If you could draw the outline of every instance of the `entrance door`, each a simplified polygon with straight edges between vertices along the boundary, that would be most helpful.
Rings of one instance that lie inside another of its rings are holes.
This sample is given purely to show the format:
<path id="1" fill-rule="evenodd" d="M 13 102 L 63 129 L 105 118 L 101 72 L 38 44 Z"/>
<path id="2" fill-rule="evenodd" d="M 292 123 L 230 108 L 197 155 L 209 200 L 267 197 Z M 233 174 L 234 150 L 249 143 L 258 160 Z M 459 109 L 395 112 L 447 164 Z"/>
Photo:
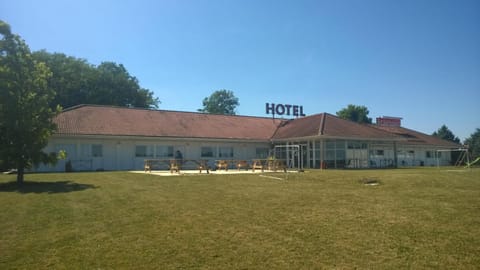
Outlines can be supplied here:
<path id="1" fill-rule="evenodd" d="M 104 170 L 104 163 L 103 154 L 104 156 L 103 149 L 103 145 L 101 144 L 94 144 L 92 145 L 91 146 L 92 165 L 92 169 L 97 171 L 98 170 Z"/>
<path id="2" fill-rule="evenodd" d="M 286 160 L 286 164 L 288 168 L 292 168 L 303 169 L 308 161 L 307 156 L 307 144 L 297 145 L 299 144 L 293 144 L 289 145 L 279 145 L 275 146 L 274 155 L 278 159 L 282 159 Z"/>

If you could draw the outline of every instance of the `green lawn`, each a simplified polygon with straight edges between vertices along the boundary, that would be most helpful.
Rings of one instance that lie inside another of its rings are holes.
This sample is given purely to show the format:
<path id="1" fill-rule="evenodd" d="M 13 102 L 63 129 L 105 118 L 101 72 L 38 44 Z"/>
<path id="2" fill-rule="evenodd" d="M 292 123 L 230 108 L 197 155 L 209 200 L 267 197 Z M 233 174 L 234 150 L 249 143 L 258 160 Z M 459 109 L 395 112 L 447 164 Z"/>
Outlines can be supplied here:
<path id="1" fill-rule="evenodd" d="M 323 269 L 394 269 L 405 268 L 478 269 L 480 265 L 480 169 L 456 172 L 451 169 L 424 168 L 414 169 L 344 171 L 340 170 L 312 171 L 289 174 L 287 181 L 253 175 L 212 175 L 167 177 L 121 172 L 26 175 L 26 186 L 19 188 L 10 182 L 16 177 L 11 175 L 0 175 L 0 269 Z M 368 180 L 376 180 L 381 184 L 369 187 L 363 183 Z M 281 173 L 268 175 L 283 177 Z"/>

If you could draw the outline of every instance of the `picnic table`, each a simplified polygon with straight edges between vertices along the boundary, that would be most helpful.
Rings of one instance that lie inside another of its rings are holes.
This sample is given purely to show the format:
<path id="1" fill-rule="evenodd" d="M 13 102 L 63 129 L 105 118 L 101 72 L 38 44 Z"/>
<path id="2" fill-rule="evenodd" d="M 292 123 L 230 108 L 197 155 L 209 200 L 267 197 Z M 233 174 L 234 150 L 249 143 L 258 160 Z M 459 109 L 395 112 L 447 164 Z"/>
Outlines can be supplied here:
<path id="1" fill-rule="evenodd" d="M 276 170 L 282 169 L 285 173 L 287 170 L 287 166 L 285 160 L 281 159 L 253 159 L 252 162 L 252 169 L 254 173 L 256 169 L 260 169 L 263 173 L 265 169 L 267 170 L 278 171 Z"/>
<path id="2" fill-rule="evenodd" d="M 282 169 L 285 173 L 287 169 L 285 160 L 281 159 L 253 159 L 251 164 L 246 160 L 215 160 L 215 166 L 217 170 L 222 170 L 228 171 L 229 167 L 234 167 L 239 170 L 244 169 L 248 170 L 251 166 L 253 173 L 256 169 L 260 169 L 263 173 L 265 169 L 275 171 Z M 164 166 L 168 166 L 171 173 L 176 172 L 178 173 L 189 164 L 194 166 L 201 174 L 204 169 L 208 173 L 210 172 L 210 168 L 208 165 L 209 160 L 203 159 L 145 159 L 144 164 L 144 168 L 145 172 L 150 172 L 156 167 Z"/>
<path id="3" fill-rule="evenodd" d="M 247 160 L 216 160 L 215 165 L 217 170 L 219 170 L 223 169 L 226 171 L 228 171 L 229 167 L 232 166 L 233 166 L 239 170 L 242 169 L 247 169 L 248 171 L 249 165 L 249 164 Z"/>
<path id="4" fill-rule="evenodd" d="M 175 172 L 179 173 L 182 168 L 183 167 L 188 164 L 192 164 L 197 168 L 201 174 L 203 170 L 207 170 L 206 171 L 208 175 L 209 171 L 208 160 L 200 159 L 199 160 L 193 159 L 146 159 L 144 162 L 144 168 L 145 172 L 149 171 L 150 172 L 155 166 L 166 165 L 168 166 L 171 173 Z"/>

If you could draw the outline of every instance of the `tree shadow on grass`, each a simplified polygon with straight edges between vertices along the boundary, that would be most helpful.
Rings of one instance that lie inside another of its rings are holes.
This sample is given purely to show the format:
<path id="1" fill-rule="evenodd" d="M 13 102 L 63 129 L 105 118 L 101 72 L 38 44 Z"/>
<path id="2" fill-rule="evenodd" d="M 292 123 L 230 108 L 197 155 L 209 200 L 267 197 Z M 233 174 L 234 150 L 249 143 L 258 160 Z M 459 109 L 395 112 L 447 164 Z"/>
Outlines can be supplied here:
<path id="1" fill-rule="evenodd" d="M 33 193 L 46 193 L 50 194 L 61 193 L 65 193 L 78 191 L 82 191 L 88 189 L 94 189 L 99 187 L 89 184 L 81 184 L 66 180 L 66 181 L 39 182 L 27 181 L 20 185 L 15 181 L 3 183 L 0 183 L 0 192 L 16 192 L 24 194 Z"/>

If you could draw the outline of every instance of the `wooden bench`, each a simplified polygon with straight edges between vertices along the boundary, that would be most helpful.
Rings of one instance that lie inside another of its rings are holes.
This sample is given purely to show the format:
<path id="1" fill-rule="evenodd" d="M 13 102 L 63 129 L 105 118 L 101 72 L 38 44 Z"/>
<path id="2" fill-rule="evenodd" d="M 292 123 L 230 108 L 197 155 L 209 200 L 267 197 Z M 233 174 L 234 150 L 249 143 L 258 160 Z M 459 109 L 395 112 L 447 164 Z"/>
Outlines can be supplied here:
<path id="1" fill-rule="evenodd" d="M 178 174 L 181 168 L 181 161 L 175 160 L 170 160 L 170 172 L 173 173 L 173 171 L 176 171 Z"/>
<path id="2" fill-rule="evenodd" d="M 265 161 L 263 160 L 258 159 L 254 159 L 253 161 L 252 159 L 252 170 L 254 173 L 256 169 L 261 169 L 262 173 L 263 172 L 265 167 L 264 164 Z"/>
<path id="3" fill-rule="evenodd" d="M 273 160 L 273 171 L 276 171 L 280 169 L 284 171 L 285 172 L 287 172 L 287 168 L 285 160 Z"/>
<path id="4" fill-rule="evenodd" d="M 172 170 L 176 170 L 177 174 L 180 171 L 181 167 L 189 163 L 193 163 L 197 170 L 198 168 L 200 174 L 203 170 L 207 170 L 206 171 L 208 175 L 210 169 L 207 163 L 209 161 L 205 160 L 201 159 L 202 160 L 189 159 L 185 159 L 183 160 L 172 160 L 171 164 L 171 172 L 173 172 Z"/>
<path id="5" fill-rule="evenodd" d="M 228 171 L 229 163 L 227 160 L 217 160 L 216 162 L 216 166 L 217 170 L 225 169 L 225 171 Z"/>
<path id="6" fill-rule="evenodd" d="M 170 167 L 170 160 L 154 159 L 148 159 L 144 160 L 144 171 L 147 172 L 147 171 L 151 173 L 152 170 L 157 166 L 161 166 L 162 164 L 166 167 Z"/>
<path id="7" fill-rule="evenodd" d="M 206 170 L 207 174 L 209 174 L 210 167 L 208 165 L 208 161 L 206 160 L 186 160 L 185 163 L 187 162 L 191 162 L 195 164 L 196 164 L 196 166 L 199 171 L 199 173 L 202 173 L 202 170 Z"/>
<path id="8" fill-rule="evenodd" d="M 209 167 L 207 163 L 207 160 L 190 160 L 168 159 L 149 159 L 144 161 L 144 171 L 147 172 L 151 172 L 152 170 L 155 166 L 156 165 L 161 166 L 159 165 L 164 164 L 165 168 L 167 166 L 171 173 L 175 172 L 179 173 L 183 166 L 184 165 L 188 163 L 193 163 L 201 174 L 204 169 L 208 174 L 209 172 Z"/>
<path id="9" fill-rule="evenodd" d="M 247 170 L 248 170 L 249 166 L 248 162 L 245 160 L 238 160 L 234 162 L 236 163 L 235 164 L 238 170 L 242 169 L 243 168 Z"/>
<path id="10" fill-rule="evenodd" d="M 252 169 L 254 173 L 256 169 L 261 169 L 263 173 L 265 169 L 273 171 L 282 170 L 285 172 L 287 171 L 287 168 L 285 160 L 280 160 L 274 159 L 276 160 L 271 159 L 267 160 L 255 159 L 252 162 Z"/>
<path id="11" fill-rule="evenodd" d="M 151 171 L 152 167 L 150 163 L 145 162 L 144 167 L 144 171 L 147 172 L 147 171 L 151 173 Z"/>

